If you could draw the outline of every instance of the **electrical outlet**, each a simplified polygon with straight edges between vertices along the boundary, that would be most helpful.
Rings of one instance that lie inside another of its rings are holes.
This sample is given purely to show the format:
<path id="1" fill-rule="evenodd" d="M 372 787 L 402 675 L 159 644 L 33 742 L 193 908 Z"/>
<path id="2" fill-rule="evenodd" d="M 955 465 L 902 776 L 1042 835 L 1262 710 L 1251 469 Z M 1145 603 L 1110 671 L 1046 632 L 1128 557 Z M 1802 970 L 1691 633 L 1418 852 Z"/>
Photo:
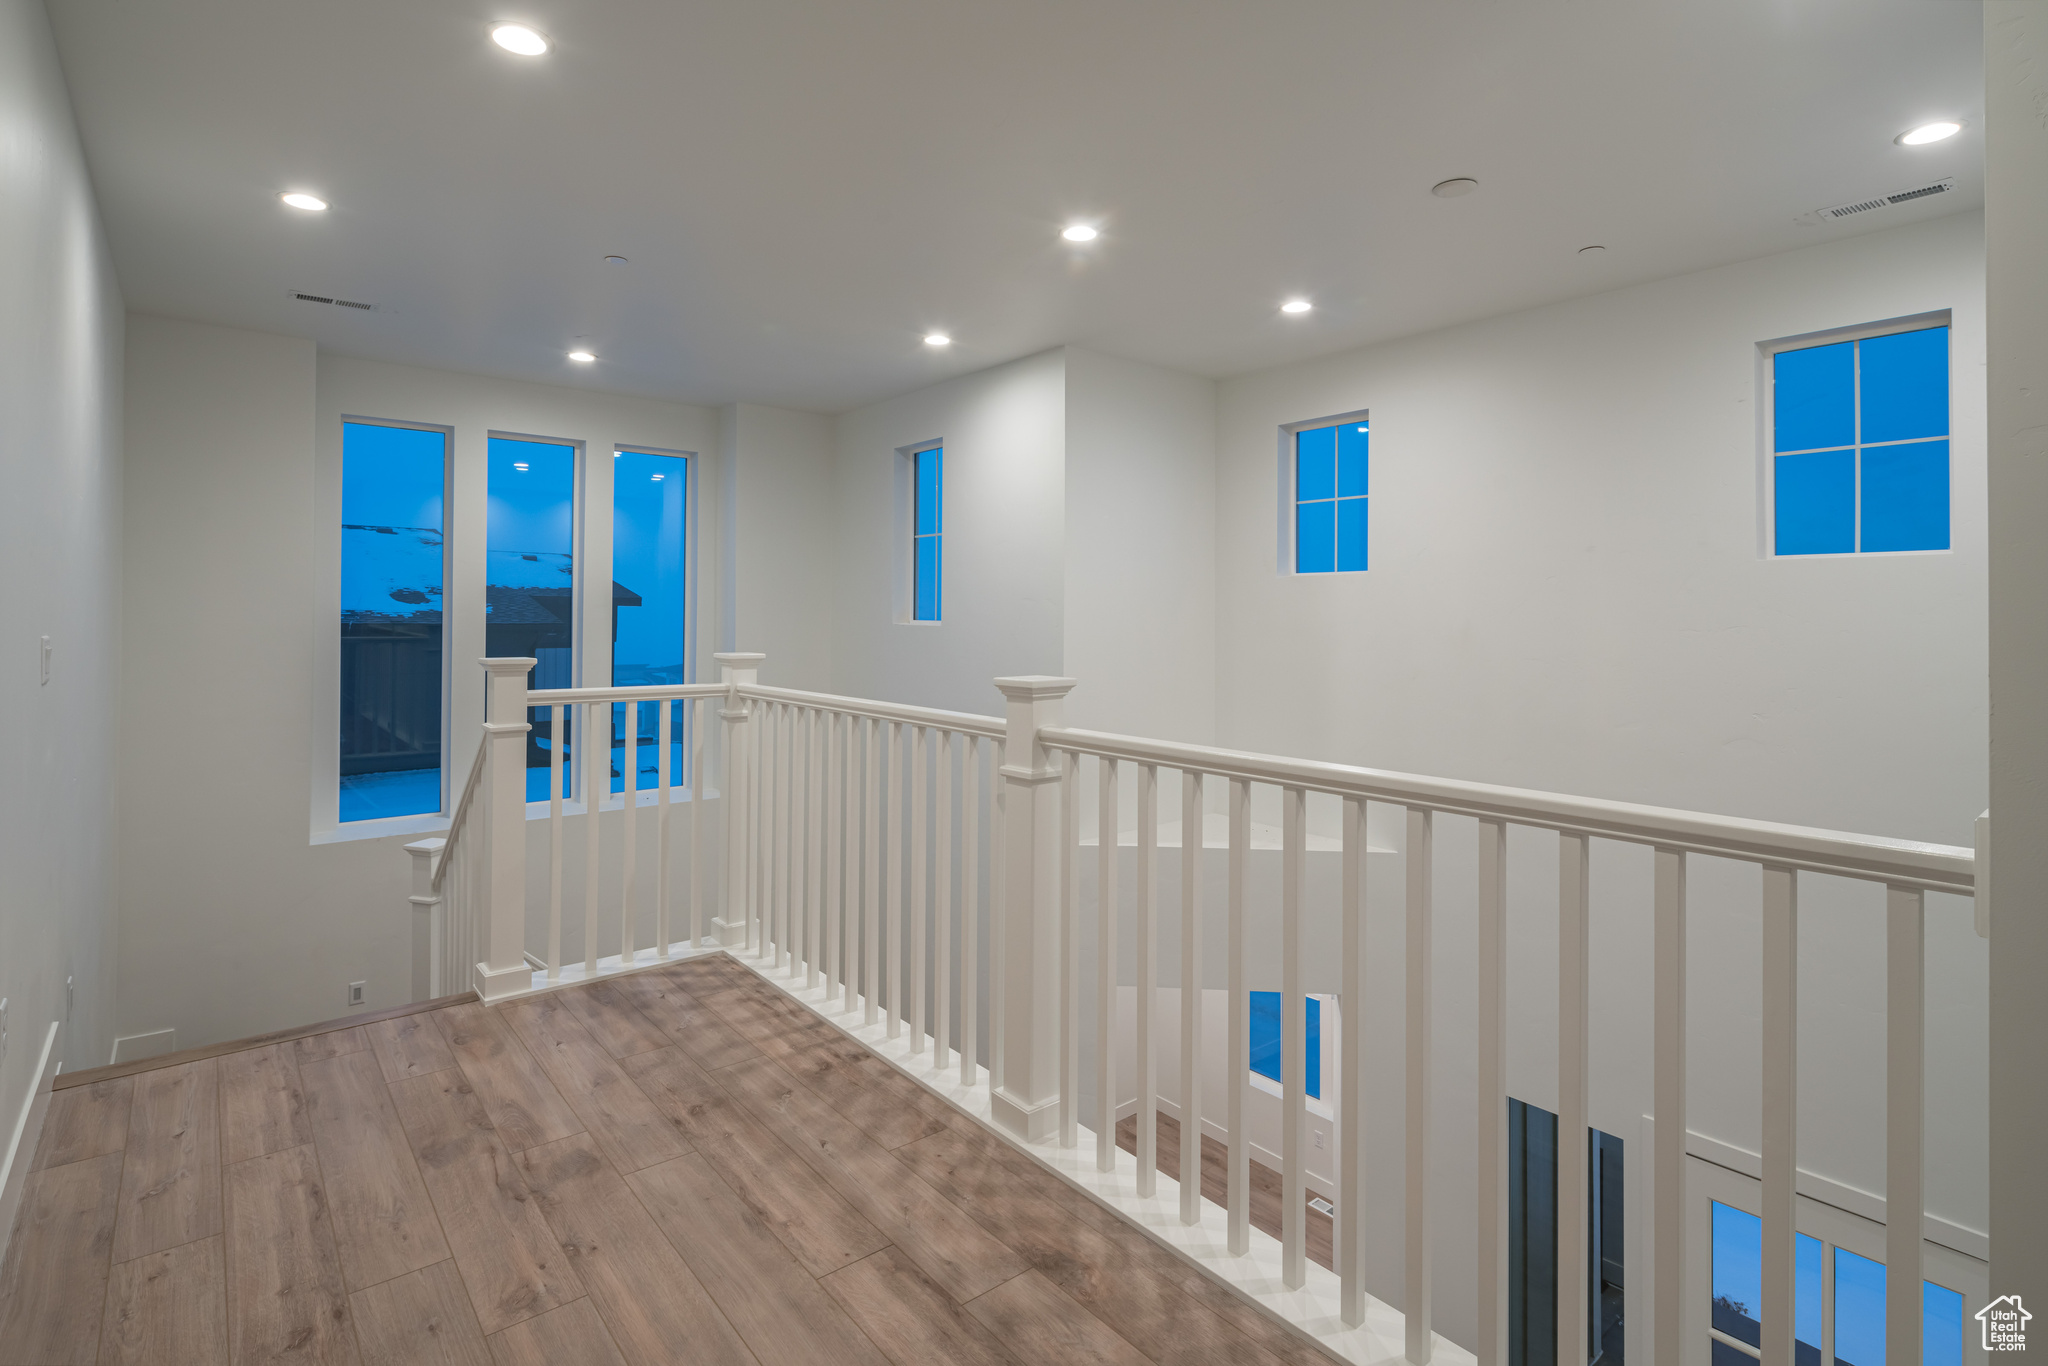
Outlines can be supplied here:
<path id="1" fill-rule="evenodd" d="M 1325 1148 L 1325 1132 L 1321 1130 L 1315 1130 L 1313 1133 L 1313 1146 L 1319 1150 Z"/>
<path id="2" fill-rule="evenodd" d="M 366 982 L 358 981 L 347 984 L 347 1004 L 351 1006 L 360 1006 L 366 1003 Z"/>

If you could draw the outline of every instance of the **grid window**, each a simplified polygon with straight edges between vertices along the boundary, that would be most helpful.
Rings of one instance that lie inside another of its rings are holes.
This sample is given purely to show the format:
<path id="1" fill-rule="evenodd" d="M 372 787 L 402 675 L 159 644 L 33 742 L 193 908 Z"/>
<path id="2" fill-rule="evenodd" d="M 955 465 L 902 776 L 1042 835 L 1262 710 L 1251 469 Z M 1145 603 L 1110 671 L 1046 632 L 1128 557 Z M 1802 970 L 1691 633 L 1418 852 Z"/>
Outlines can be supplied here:
<path id="1" fill-rule="evenodd" d="M 612 677 L 613 686 L 669 685 L 687 683 L 688 506 L 689 460 L 683 455 L 618 450 L 613 456 L 613 606 Z M 626 768 L 636 766 L 635 791 L 658 788 L 664 761 L 674 785 L 687 782 L 684 758 L 691 703 L 681 700 L 668 703 L 671 714 L 669 754 L 659 753 L 660 704 L 645 701 L 636 708 L 637 764 L 628 759 L 626 706 L 614 706 L 611 790 L 624 791 Z"/>
<path id="2" fill-rule="evenodd" d="M 932 447 L 913 453 L 913 621 L 942 621 L 943 595 L 943 447 Z"/>
<path id="3" fill-rule="evenodd" d="M 338 820 L 345 822 L 434 813 L 442 808 L 441 760 L 443 605 L 443 516 L 447 437 L 440 431 L 346 421 L 343 426 Z"/>
<path id="4" fill-rule="evenodd" d="M 1353 572 L 1368 569 L 1369 424 L 1356 420 L 1296 431 L 1294 435 L 1295 564 L 1296 573 Z"/>
<path id="5" fill-rule="evenodd" d="M 491 436 L 488 442 L 488 497 L 486 539 L 485 653 L 493 657 L 535 657 L 528 687 L 544 690 L 574 685 L 574 531 L 576 450 L 569 445 Z M 543 709 L 531 709 L 527 720 L 536 728 L 529 734 L 527 800 L 548 799 L 549 754 L 535 739 L 547 733 L 548 716 Z M 622 602 L 614 585 L 614 608 Z"/>
<path id="6" fill-rule="evenodd" d="M 1773 477 L 1773 553 L 1782 556 L 1941 550 L 1950 548 L 1949 445 L 1949 327 L 1938 326 L 1776 352 L 1772 357 Z"/>

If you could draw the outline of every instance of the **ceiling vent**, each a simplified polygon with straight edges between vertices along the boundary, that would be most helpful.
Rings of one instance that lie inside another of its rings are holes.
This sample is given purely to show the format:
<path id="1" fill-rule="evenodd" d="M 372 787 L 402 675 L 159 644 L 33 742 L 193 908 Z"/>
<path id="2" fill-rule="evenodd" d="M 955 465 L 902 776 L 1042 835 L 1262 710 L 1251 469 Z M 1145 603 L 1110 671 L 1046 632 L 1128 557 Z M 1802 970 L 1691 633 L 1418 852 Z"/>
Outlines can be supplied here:
<path id="1" fill-rule="evenodd" d="M 1887 194 L 1876 195 L 1817 210 L 1798 219 L 1799 223 L 1807 225 L 1825 224 L 1916 201 L 1953 192 L 1955 187 L 1953 177 Z"/>
<path id="2" fill-rule="evenodd" d="M 367 312 L 381 311 L 377 305 L 335 297 L 292 290 L 288 292 L 292 298 L 303 302 L 326 305 Z"/>

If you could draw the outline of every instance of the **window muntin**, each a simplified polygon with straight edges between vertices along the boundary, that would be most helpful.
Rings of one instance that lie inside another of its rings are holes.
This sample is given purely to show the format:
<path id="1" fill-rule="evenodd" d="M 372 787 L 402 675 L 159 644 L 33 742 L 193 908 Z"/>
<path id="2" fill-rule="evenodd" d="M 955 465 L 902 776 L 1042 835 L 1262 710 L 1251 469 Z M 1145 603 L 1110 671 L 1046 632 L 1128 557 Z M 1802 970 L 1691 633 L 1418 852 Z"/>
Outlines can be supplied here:
<path id="1" fill-rule="evenodd" d="M 689 459 L 680 455 L 621 450 L 613 457 L 613 544 L 612 681 L 615 686 L 687 683 L 688 640 L 687 635 Z M 636 709 L 638 738 L 636 791 L 660 786 L 659 705 L 644 702 Z M 672 784 L 687 782 L 684 760 L 689 703 L 672 701 L 668 769 Z M 624 792 L 626 707 L 614 707 L 611 791 Z"/>
<path id="2" fill-rule="evenodd" d="M 1368 567 L 1369 422 L 1354 420 L 1297 430 L 1293 435 L 1295 527 L 1295 573 L 1356 572 Z"/>
<path id="3" fill-rule="evenodd" d="M 1824 1320 L 1831 1303 L 1833 1357 L 1838 1366 L 1884 1366 L 1886 1321 L 1884 1264 L 1805 1233 L 1795 1234 L 1795 1332 L 1801 1361 L 1820 1359 Z M 1729 1337 L 1751 1348 L 1760 1348 L 1760 1325 L 1762 1226 L 1759 1217 L 1715 1199 L 1712 1203 L 1711 1327 L 1720 1335 L 1712 1342 L 1716 1366 L 1749 1366 L 1759 1354 L 1728 1342 Z M 1963 1346 L 1963 1294 L 1932 1281 L 1923 1281 L 1922 1366 L 1960 1366 Z M 1831 1296 L 1826 1282 L 1832 1270 Z"/>
<path id="4" fill-rule="evenodd" d="M 1772 464 L 1772 552 L 1781 556 L 1944 550 L 1950 548 L 1949 327 L 1941 325 L 1777 351 L 1771 356 Z"/>
<path id="5" fill-rule="evenodd" d="M 344 823 L 388 817 L 438 813 L 442 808 L 444 501 L 447 455 L 446 432 L 352 421 L 343 423 L 338 820 Z"/>
<path id="6" fill-rule="evenodd" d="M 935 623 L 942 620 L 943 598 L 943 447 L 936 446 L 912 452 L 913 475 L 912 620 Z"/>
<path id="7" fill-rule="evenodd" d="M 528 679 L 535 689 L 569 687 L 574 685 L 575 606 L 574 575 L 575 447 L 568 445 L 492 436 L 488 444 L 486 555 L 485 652 L 492 658 L 531 656 L 539 661 Z M 528 750 L 528 800 L 546 800 L 548 792 L 547 714 L 531 708 Z"/>

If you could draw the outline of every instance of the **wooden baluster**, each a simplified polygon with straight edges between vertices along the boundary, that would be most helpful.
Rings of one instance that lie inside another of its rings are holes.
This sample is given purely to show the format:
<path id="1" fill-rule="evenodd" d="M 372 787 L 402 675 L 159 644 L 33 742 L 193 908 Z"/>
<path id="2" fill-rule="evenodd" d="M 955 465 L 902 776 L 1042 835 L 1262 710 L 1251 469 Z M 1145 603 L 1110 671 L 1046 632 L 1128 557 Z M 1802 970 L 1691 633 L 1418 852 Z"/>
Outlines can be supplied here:
<path id="1" fill-rule="evenodd" d="M 608 704 L 590 703 L 585 705 L 582 741 L 578 748 L 583 757 L 584 799 L 586 810 L 585 865 L 585 891 L 582 914 L 586 979 L 595 976 L 598 954 L 598 931 L 600 872 L 600 817 L 604 793 L 609 785 L 609 755 L 610 709 Z"/>
<path id="2" fill-rule="evenodd" d="M 1137 862 L 1135 875 L 1138 925 L 1135 1026 L 1136 1062 L 1138 1073 L 1137 1150 L 1137 1194 L 1148 1199 L 1156 1192 L 1157 1158 L 1157 1059 L 1153 1031 L 1157 986 L 1157 765 L 1139 764 Z"/>
<path id="3" fill-rule="evenodd" d="M 1078 1090 L 1081 1023 L 1079 952 L 1079 755 L 1073 751 L 1061 754 L 1061 789 L 1060 886 L 1061 890 L 1060 979 L 1060 1147 L 1077 1147 L 1079 1099 Z"/>
<path id="4" fill-rule="evenodd" d="M 1283 788 L 1282 939 L 1282 1241 L 1282 1281 L 1289 1289 L 1300 1289 L 1305 1283 L 1305 1187 L 1302 1148 L 1306 1119 L 1306 1002 L 1302 980 L 1301 924 L 1306 872 L 1306 792 L 1298 788 Z"/>
<path id="5" fill-rule="evenodd" d="M 1590 1356 L 1589 1193 L 1588 1087 L 1589 1075 L 1589 840 L 1583 834 L 1560 834 L 1559 935 L 1557 1262 L 1557 1348 L 1559 1360 L 1585 1360 Z"/>
<path id="6" fill-rule="evenodd" d="M 880 788 L 880 742 L 884 723 L 871 718 L 865 722 L 865 797 L 862 810 L 862 825 L 864 837 L 864 887 L 862 903 L 865 959 L 862 977 L 864 1025 L 871 1026 L 877 1022 L 881 999 L 879 994 L 881 897 L 879 816 L 881 811 Z"/>
<path id="7" fill-rule="evenodd" d="M 950 1063 L 952 998 L 951 929 L 955 901 L 952 883 L 952 791 L 953 731 L 940 731 L 935 773 L 934 925 L 933 930 L 934 980 L 934 1068 L 943 1070 Z"/>
<path id="8" fill-rule="evenodd" d="M 1363 1324 L 1367 1296 L 1363 1284 L 1366 1258 L 1365 1147 L 1363 1095 L 1365 1083 L 1365 984 L 1367 964 L 1366 879 L 1367 857 L 1365 800 L 1349 796 L 1343 801 L 1342 830 L 1343 863 L 1340 914 L 1342 925 L 1341 999 L 1338 1006 L 1342 1017 L 1339 1140 L 1342 1146 L 1336 1218 L 1336 1269 L 1340 1278 L 1340 1317 L 1349 1327 Z"/>
<path id="9" fill-rule="evenodd" d="M 657 735 L 657 780 L 658 794 L 656 831 L 657 841 L 656 947 L 659 959 L 671 958 L 671 900 L 670 831 L 672 784 L 672 735 L 674 702 L 661 698 L 654 703 L 658 708 Z"/>
<path id="10" fill-rule="evenodd" d="M 979 736 L 963 736 L 962 777 L 962 847 L 960 961 L 960 1072 L 962 1085 L 973 1086 L 979 1081 L 977 1047 L 979 959 L 977 948 L 979 907 L 979 875 L 978 810 L 983 790 Z"/>
<path id="11" fill-rule="evenodd" d="M 1249 1251 L 1250 1141 L 1245 1111 L 1250 1084 L 1249 1027 L 1249 990 L 1244 966 L 1248 949 L 1245 910 L 1245 874 L 1249 845 L 1250 782 L 1232 778 L 1230 788 L 1227 882 L 1227 904 L 1229 947 L 1229 1038 L 1226 1068 L 1228 1091 L 1227 1247 L 1232 1256 L 1243 1256 Z"/>
<path id="12" fill-rule="evenodd" d="M 1508 1366 L 1508 1187 L 1506 1058 L 1507 1038 L 1506 1017 L 1505 824 L 1497 820 L 1481 819 L 1478 823 L 1477 1003 L 1478 1009 L 1477 1067 L 1478 1167 L 1477 1174 L 1478 1366 Z"/>
<path id="13" fill-rule="evenodd" d="M 1433 1232 L 1429 1219 L 1428 1173 L 1432 1139 L 1430 1074 L 1433 1063 L 1433 815 L 1426 809 L 1411 807 L 1407 808 L 1406 911 L 1405 1201 L 1406 1214 L 1404 1283 L 1405 1357 L 1414 1366 L 1425 1366 L 1432 1354 L 1432 1311 Z"/>
<path id="14" fill-rule="evenodd" d="M 929 984 L 927 943 L 929 907 L 928 865 L 927 727 L 917 726 L 911 732 L 911 882 L 910 967 L 907 981 L 910 993 L 911 1051 L 914 1056 L 924 1051 L 926 1039 L 926 1001 Z"/>
<path id="15" fill-rule="evenodd" d="M 691 790 L 689 833 L 689 950 L 694 954 L 701 949 L 703 939 L 701 856 L 700 826 L 705 807 L 705 733 L 709 715 L 708 699 L 698 698 L 689 703 L 688 728 L 689 779 Z M 729 791 L 725 796 L 727 809 L 731 811 L 732 803 Z"/>
<path id="16" fill-rule="evenodd" d="M 806 749 L 807 763 L 806 788 L 806 918 L 804 940 L 805 982 L 807 989 L 818 985 L 822 957 L 822 924 L 825 868 L 824 837 L 825 755 L 827 713 L 813 708 L 810 712 Z"/>
<path id="17" fill-rule="evenodd" d="M 825 736 L 824 865 L 825 883 L 823 896 L 824 978 L 825 999 L 829 1005 L 841 979 L 841 936 L 844 907 L 842 892 L 843 854 L 843 784 L 844 780 L 842 718 L 840 713 L 832 712 L 824 715 Z"/>
<path id="18" fill-rule="evenodd" d="M 1686 1284 L 1684 1275 L 1687 1105 L 1687 857 L 1684 851 L 1661 847 L 1655 850 L 1655 872 L 1653 1093 L 1655 1124 L 1653 1132 L 1653 1361 L 1681 1361 L 1685 1347 Z"/>
<path id="19" fill-rule="evenodd" d="M 886 977 L 888 982 L 886 1036 L 893 1041 L 900 1033 L 905 1001 L 903 974 L 903 913 L 905 860 L 902 783 L 903 779 L 902 723 L 887 723 L 888 738 L 887 821 L 885 856 L 887 865 L 886 930 Z"/>
<path id="20" fill-rule="evenodd" d="M 624 727 L 621 762 L 623 835 L 619 965 L 622 970 L 631 966 L 637 955 L 637 874 L 636 835 L 639 822 L 637 812 L 638 700 L 624 703 Z"/>
<path id="21" fill-rule="evenodd" d="M 1913 887 L 1887 887 L 1887 1029 L 1886 1166 L 1887 1366 L 1921 1366 L 1923 1346 L 1925 963 L 1924 892 Z"/>
<path id="22" fill-rule="evenodd" d="M 558 978 L 561 970 L 564 838 L 562 745 L 564 705 L 556 704 L 549 707 L 550 742 L 549 805 L 550 879 L 548 962 L 547 974 L 550 980 Z"/>
<path id="23" fill-rule="evenodd" d="M 1200 881 L 1203 840 L 1203 775 L 1198 771 L 1183 771 L 1181 777 L 1182 803 L 1181 840 L 1182 917 L 1180 931 L 1181 1002 L 1180 1041 L 1180 1215 L 1183 1225 L 1200 1222 L 1202 1194 L 1202 1134 L 1201 1057 L 1203 984 Z"/>
<path id="24" fill-rule="evenodd" d="M 1098 756 L 1098 888 L 1096 1042 L 1097 1116 L 1097 1169 L 1113 1172 L 1116 1160 L 1117 1095 L 1113 1046 L 1117 1008 L 1118 893 L 1117 888 L 1118 834 L 1118 760 L 1105 756 Z"/>
<path id="25" fill-rule="evenodd" d="M 1796 1366 L 1795 1332 L 1796 1244 L 1797 909 L 1796 871 L 1789 866 L 1763 866 L 1761 1168 L 1761 1360 L 1764 1366 Z"/>
<path id="26" fill-rule="evenodd" d="M 989 952 L 989 1020 L 990 1088 L 999 1091 L 1004 1084 L 1005 1010 L 1005 922 L 1009 907 L 1005 875 L 1008 841 L 1006 837 L 1007 785 L 1001 772 L 1007 763 L 1007 742 L 998 740 L 994 746 L 994 777 L 990 876 L 991 930 Z"/>

